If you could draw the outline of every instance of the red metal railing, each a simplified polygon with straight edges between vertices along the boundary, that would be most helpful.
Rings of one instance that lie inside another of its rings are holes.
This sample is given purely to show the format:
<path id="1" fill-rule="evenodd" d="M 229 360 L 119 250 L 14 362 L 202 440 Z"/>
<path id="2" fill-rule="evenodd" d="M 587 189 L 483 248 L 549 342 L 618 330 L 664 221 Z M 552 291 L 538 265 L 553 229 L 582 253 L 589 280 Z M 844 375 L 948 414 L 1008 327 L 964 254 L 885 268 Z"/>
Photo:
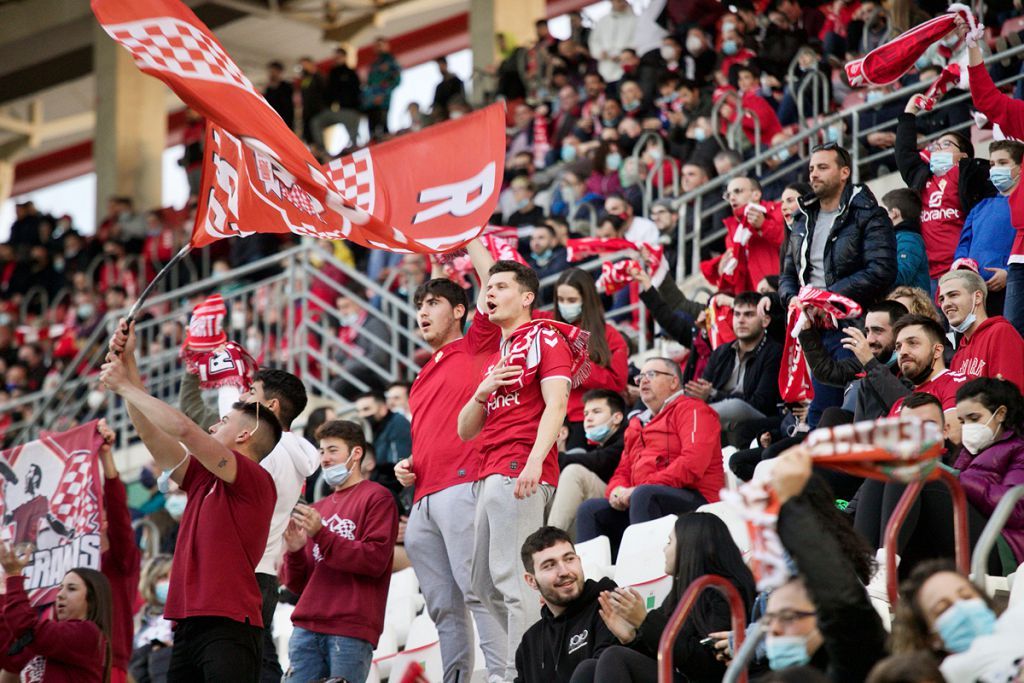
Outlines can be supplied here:
<path id="1" fill-rule="evenodd" d="M 746 625 L 746 609 L 743 599 L 734 585 L 726 578 L 715 575 L 704 575 L 693 581 L 687 588 L 667 624 L 660 638 L 658 650 L 658 683 L 673 683 L 672 647 L 685 621 L 694 607 L 699 596 L 705 589 L 712 587 L 720 591 L 728 601 L 730 607 L 734 647 L 734 651 L 738 651 L 744 640 Z M 740 678 L 740 683 L 746 683 L 748 677 L 744 671 Z"/>

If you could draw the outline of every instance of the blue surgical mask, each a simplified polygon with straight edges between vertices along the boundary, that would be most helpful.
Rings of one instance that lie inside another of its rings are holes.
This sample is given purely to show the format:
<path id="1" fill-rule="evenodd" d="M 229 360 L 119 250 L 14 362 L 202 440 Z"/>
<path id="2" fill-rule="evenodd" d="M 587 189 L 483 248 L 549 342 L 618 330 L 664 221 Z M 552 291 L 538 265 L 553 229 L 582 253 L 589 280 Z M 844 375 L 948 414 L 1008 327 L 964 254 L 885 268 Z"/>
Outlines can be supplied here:
<path id="1" fill-rule="evenodd" d="M 563 162 L 570 163 L 576 160 L 577 156 L 576 148 L 571 145 L 562 145 L 560 153 L 560 157 Z"/>
<path id="2" fill-rule="evenodd" d="M 622 163 L 622 158 L 620 154 L 616 152 L 612 152 L 606 156 L 606 166 L 608 170 L 613 171 L 617 171 L 620 167 Z"/>
<path id="3" fill-rule="evenodd" d="M 587 440 L 591 442 L 598 443 L 603 442 L 609 435 L 612 431 L 611 422 L 595 426 L 589 429 L 585 429 L 585 435 Z"/>
<path id="4" fill-rule="evenodd" d="M 980 597 L 956 602 L 940 615 L 935 622 L 935 630 L 941 638 L 947 652 L 959 653 L 967 651 L 977 637 L 990 634 L 994 631 L 996 623 L 996 616 Z"/>
<path id="5" fill-rule="evenodd" d="M 916 60 L 915 65 L 919 71 L 928 67 L 932 65 L 932 59 L 926 55 L 923 55 Z"/>
<path id="6" fill-rule="evenodd" d="M 187 495 L 171 495 L 166 498 L 164 506 L 169 515 L 176 520 L 180 520 L 183 515 L 187 505 Z"/>
<path id="7" fill-rule="evenodd" d="M 898 355 L 894 350 L 889 359 L 885 363 L 887 367 L 891 367 L 897 363 L 898 359 Z"/>
<path id="8" fill-rule="evenodd" d="M 810 655 L 807 650 L 807 638 L 802 636 L 780 636 L 768 635 L 765 641 L 766 652 L 770 668 L 774 671 L 806 665 L 810 660 Z"/>
<path id="9" fill-rule="evenodd" d="M 582 313 L 582 303 L 557 303 L 559 312 L 564 320 L 571 323 L 576 322 L 580 317 Z"/>
<path id="10" fill-rule="evenodd" d="M 693 132 L 694 139 L 698 142 L 704 142 L 707 138 L 707 134 L 704 128 L 695 128 Z"/>
<path id="11" fill-rule="evenodd" d="M 732 39 L 728 39 L 722 42 L 722 51 L 725 55 L 730 56 L 735 55 L 738 51 L 738 45 L 736 41 Z"/>
<path id="12" fill-rule="evenodd" d="M 775 155 L 775 159 L 781 163 L 787 161 L 791 157 L 791 153 L 789 148 L 783 148 Z"/>
<path id="13" fill-rule="evenodd" d="M 154 596 L 158 602 L 162 605 L 166 604 L 169 588 L 169 582 L 165 580 L 157 583 L 154 587 Z"/>
<path id="14" fill-rule="evenodd" d="M 534 254 L 534 259 L 539 262 L 544 262 L 549 261 L 553 254 L 553 249 L 549 248 L 538 254 Z"/>
<path id="15" fill-rule="evenodd" d="M 874 90 L 868 92 L 866 96 L 866 102 L 871 103 L 875 102 L 879 100 L 883 97 L 883 93 L 879 91 Z"/>
<path id="16" fill-rule="evenodd" d="M 972 307 L 971 311 L 960 324 L 956 325 L 950 324 L 950 328 L 957 333 L 962 334 L 966 333 L 977 320 L 975 311 L 977 304 Z"/>
<path id="17" fill-rule="evenodd" d="M 842 132 L 842 127 L 838 125 L 833 125 L 828 127 L 827 134 L 828 142 L 838 143 L 840 140 Z"/>
<path id="18" fill-rule="evenodd" d="M 638 109 L 640 105 L 640 101 L 635 100 L 630 102 L 625 102 L 622 104 L 624 111 L 630 112 L 634 111 Z"/>
<path id="19" fill-rule="evenodd" d="M 330 487 L 335 488 L 342 485 L 352 475 L 347 463 L 351 462 L 352 454 L 344 463 L 340 463 L 323 468 L 323 476 L 324 480 Z"/>
<path id="20" fill-rule="evenodd" d="M 937 176 L 942 176 L 954 167 L 953 153 L 949 152 L 933 152 L 930 157 L 929 167 L 932 173 Z"/>
<path id="21" fill-rule="evenodd" d="M 992 166 L 990 169 L 990 181 L 1000 193 L 1005 193 L 1012 189 L 1017 180 L 1013 177 L 1012 168 L 1004 166 Z"/>
<path id="22" fill-rule="evenodd" d="M 351 327 L 357 324 L 359 319 L 359 313 L 353 313 L 340 316 L 339 322 L 342 327 Z"/>
<path id="23" fill-rule="evenodd" d="M 521 211 L 527 208 L 530 202 L 529 198 L 525 198 L 517 201 L 516 206 L 517 210 Z"/>

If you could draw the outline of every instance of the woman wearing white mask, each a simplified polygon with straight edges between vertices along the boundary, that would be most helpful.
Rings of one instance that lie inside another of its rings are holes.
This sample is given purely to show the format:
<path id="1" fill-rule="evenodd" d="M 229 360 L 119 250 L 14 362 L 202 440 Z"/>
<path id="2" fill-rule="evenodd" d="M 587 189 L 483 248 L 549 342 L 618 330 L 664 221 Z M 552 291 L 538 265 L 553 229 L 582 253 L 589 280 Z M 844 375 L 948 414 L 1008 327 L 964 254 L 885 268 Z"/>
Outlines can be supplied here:
<path id="1" fill-rule="evenodd" d="M 144 603 L 139 615 L 139 625 L 135 633 L 129 672 L 138 683 L 153 680 L 161 680 L 165 676 L 170 663 L 173 641 L 173 623 L 163 617 L 165 603 L 167 598 L 173 558 L 169 555 L 156 555 L 145 562 L 142 568 L 141 579 L 138 587 Z"/>
<path id="2" fill-rule="evenodd" d="M 569 268 L 561 274 L 556 285 L 556 304 L 554 318 L 560 322 L 567 322 L 589 332 L 588 348 L 591 365 L 590 375 L 582 384 L 571 391 L 567 411 L 570 431 L 566 445 L 567 449 L 586 446 L 586 438 L 583 422 L 583 395 L 594 389 L 608 389 L 621 394 L 625 392 L 628 375 L 628 348 L 621 334 L 605 321 L 604 308 L 591 275 L 579 268 Z"/>

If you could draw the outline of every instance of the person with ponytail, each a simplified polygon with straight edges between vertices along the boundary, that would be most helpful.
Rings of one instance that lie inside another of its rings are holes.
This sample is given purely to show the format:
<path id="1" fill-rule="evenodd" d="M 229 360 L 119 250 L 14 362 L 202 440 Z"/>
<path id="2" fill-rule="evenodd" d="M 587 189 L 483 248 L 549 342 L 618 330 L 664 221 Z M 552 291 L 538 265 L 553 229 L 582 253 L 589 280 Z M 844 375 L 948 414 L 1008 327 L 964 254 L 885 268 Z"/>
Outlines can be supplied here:
<path id="1" fill-rule="evenodd" d="M 583 424 L 583 396 L 591 390 L 607 389 L 621 394 L 625 392 L 628 375 L 628 348 L 621 334 L 605 321 L 604 310 L 592 277 L 580 268 L 570 268 L 562 272 L 556 284 L 555 320 L 575 325 L 590 333 L 588 348 L 591 367 L 589 376 L 581 385 L 571 390 L 568 403 L 569 434 L 566 445 L 567 449 L 585 447 L 588 441 L 601 441 L 587 437 Z"/>
<path id="2" fill-rule="evenodd" d="M 67 572 L 61 582 L 54 607 L 55 619 L 42 619 L 29 601 L 22 571 L 28 563 L 31 554 L 20 552 L 7 543 L 0 543 L 0 562 L 6 577 L 6 591 L 3 597 L 0 621 L 5 627 L 0 633 L 0 670 L 16 673 L 24 672 L 27 678 L 45 683 L 110 683 L 112 660 L 111 640 L 112 602 L 110 584 L 103 574 L 93 569 L 78 567 Z"/>

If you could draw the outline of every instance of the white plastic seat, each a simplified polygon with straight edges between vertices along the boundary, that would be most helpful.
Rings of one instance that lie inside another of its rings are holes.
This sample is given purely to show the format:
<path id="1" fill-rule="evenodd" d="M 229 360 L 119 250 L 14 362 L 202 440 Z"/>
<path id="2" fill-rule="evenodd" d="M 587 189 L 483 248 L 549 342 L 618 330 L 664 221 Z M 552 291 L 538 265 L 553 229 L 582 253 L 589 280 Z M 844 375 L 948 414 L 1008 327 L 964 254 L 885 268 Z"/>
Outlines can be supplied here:
<path id="1" fill-rule="evenodd" d="M 398 646 L 405 646 L 410 627 L 416 616 L 416 602 L 413 595 L 392 597 L 389 593 L 385 611 L 385 625 L 391 628 Z"/>
<path id="2" fill-rule="evenodd" d="M 290 661 L 288 651 L 291 634 L 294 629 L 291 616 L 295 608 L 293 605 L 279 602 L 275 611 L 273 621 L 272 634 L 278 656 L 279 663 L 281 664 L 282 670 L 287 670 Z"/>
<path id="3" fill-rule="evenodd" d="M 590 540 L 575 545 L 576 552 L 581 561 L 584 577 L 588 579 L 599 580 L 603 578 L 612 576 L 613 569 L 611 558 L 610 542 L 607 536 L 602 535 Z"/>
<path id="4" fill-rule="evenodd" d="M 1024 603 L 1024 563 L 1022 563 L 1014 573 L 1007 577 L 1009 588 L 1009 592 L 1008 607 L 1012 607 L 1019 603 Z"/>
<path id="5" fill-rule="evenodd" d="M 697 511 L 712 514 L 721 519 L 726 525 L 734 542 L 745 557 L 751 551 L 751 543 L 746 522 L 742 519 L 737 511 L 728 503 L 721 501 L 700 506 Z"/>
<path id="6" fill-rule="evenodd" d="M 739 485 L 739 481 L 735 474 L 729 467 L 729 462 L 733 454 L 739 450 L 735 447 L 731 446 L 727 446 L 722 449 L 723 463 L 723 468 L 726 480 L 726 488 L 732 491 L 736 491 Z"/>
<path id="7" fill-rule="evenodd" d="M 444 675 L 439 639 L 430 643 L 398 653 L 393 658 L 389 681 L 401 682 L 409 666 L 416 662 L 423 669 L 426 679 L 430 681 L 441 681 Z"/>
<path id="8" fill-rule="evenodd" d="M 614 579 L 618 585 L 623 586 L 641 584 L 664 576 L 664 549 L 676 520 L 676 515 L 668 515 L 659 519 L 628 526 L 623 535 L 616 562 Z"/>
<path id="9" fill-rule="evenodd" d="M 393 659 L 398 650 L 398 644 L 393 630 L 386 619 L 384 627 L 378 642 L 377 648 L 374 651 L 372 657 L 373 665 L 371 668 L 375 669 L 380 679 L 387 679 L 390 675 Z"/>
<path id="10" fill-rule="evenodd" d="M 671 591 L 674 577 L 663 574 L 661 577 L 637 584 L 631 584 L 631 587 L 639 593 L 644 601 L 645 607 L 648 612 L 660 606 Z"/>
<path id="11" fill-rule="evenodd" d="M 424 613 L 415 618 L 409 628 L 406 642 L 405 649 L 414 649 L 430 643 L 439 640 L 438 633 L 436 627 L 428 615 Z"/>
<path id="12" fill-rule="evenodd" d="M 410 567 L 391 574 L 388 597 L 412 597 L 414 602 L 414 611 L 418 613 L 423 607 L 425 603 L 421 593 L 418 580 L 413 569 Z"/>

